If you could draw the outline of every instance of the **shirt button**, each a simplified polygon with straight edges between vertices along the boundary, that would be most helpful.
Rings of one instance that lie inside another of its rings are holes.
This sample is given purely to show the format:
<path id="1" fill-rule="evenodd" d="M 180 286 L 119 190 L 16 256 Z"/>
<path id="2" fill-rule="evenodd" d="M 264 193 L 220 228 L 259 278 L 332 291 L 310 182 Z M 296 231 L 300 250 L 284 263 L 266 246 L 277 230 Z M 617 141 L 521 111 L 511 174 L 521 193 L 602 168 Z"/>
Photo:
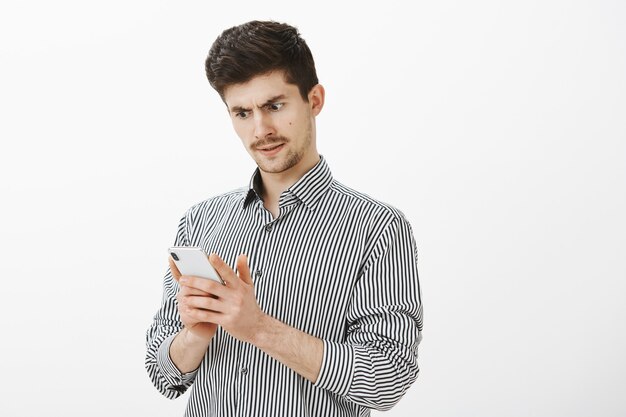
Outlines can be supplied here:
<path id="1" fill-rule="evenodd" d="M 265 227 L 265 229 L 268 233 L 269 232 L 271 231 L 273 227 L 272 223 L 269 223 L 271 224 L 267 224 Z"/>
<path id="2" fill-rule="evenodd" d="M 242 375 L 246 375 L 248 373 L 248 369 L 246 367 L 242 367 L 240 371 Z"/>
<path id="3" fill-rule="evenodd" d="M 255 274 L 256 278 L 260 278 L 262 274 L 261 270 L 256 270 Z"/>

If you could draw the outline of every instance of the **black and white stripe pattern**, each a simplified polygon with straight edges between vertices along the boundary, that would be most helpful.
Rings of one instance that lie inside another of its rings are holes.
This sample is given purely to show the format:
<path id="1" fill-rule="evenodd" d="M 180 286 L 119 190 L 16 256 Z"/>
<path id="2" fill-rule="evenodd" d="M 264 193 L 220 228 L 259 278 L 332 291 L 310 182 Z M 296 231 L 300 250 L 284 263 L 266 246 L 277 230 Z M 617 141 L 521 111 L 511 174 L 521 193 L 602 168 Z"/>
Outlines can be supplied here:
<path id="1" fill-rule="evenodd" d="M 218 330 L 198 370 L 182 376 L 169 357 L 169 347 L 173 337 L 182 329 L 175 297 L 179 289 L 169 270 L 165 277 L 162 303 L 147 334 L 146 370 L 158 390 L 169 398 L 176 398 L 192 386 L 185 416 L 369 416 L 371 409 L 387 410 L 395 404 L 418 376 L 417 351 L 422 329 L 422 308 L 417 268 L 417 249 L 410 225 L 398 210 L 344 186 L 333 179 L 324 158 L 280 197 L 280 216 L 275 219 L 264 207 L 253 188 L 259 176 L 256 171 L 250 186 L 202 202 L 192 207 L 180 221 L 175 245 L 202 246 L 208 253 L 215 252 L 233 267 L 238 254 L 247 253 L 259 305 L 265 312 L 287 324 L 322 339 L 324 343 L 323 363 L 318 380 L 313 384 L 252 345 L 238 341 L 222 330 Z"/>

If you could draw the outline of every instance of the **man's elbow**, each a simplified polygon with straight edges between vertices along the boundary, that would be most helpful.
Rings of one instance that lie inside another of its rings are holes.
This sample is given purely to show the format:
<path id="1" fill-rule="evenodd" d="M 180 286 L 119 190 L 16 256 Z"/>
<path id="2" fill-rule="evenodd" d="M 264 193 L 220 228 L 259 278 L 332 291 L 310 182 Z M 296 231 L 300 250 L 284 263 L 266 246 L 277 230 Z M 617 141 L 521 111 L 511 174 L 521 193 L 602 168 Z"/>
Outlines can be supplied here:
<path id="1" fill-rule="evenodd" d="M 391 374 L 386 378 L 379 375 L 371 380 L 371 385 L 364 389 L 360 398 L 360 403 L 371 409 L 379 411 L 387 411 L 394 407 L 403 397 L 412 384 L 417 378 L 420 369 L 416 366 L 405 373 L 395 373 Z"/>

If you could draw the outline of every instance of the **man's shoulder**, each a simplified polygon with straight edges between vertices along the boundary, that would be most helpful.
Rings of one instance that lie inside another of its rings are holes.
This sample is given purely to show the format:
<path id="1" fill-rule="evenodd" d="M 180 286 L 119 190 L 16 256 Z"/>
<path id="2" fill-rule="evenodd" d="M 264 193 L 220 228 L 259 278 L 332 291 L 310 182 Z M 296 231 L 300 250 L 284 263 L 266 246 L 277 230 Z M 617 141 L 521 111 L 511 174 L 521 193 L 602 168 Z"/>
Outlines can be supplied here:
<path id="1" fill-rule="evenodd" d="M 237 204 L 243 204 L 249 190 L 249 187 L 242 187 L 221 194 L 212 196 L 194 204 L 187 210 L 186 215 L 189 216 L 193 216 L 210 211 L 214 211 L 221 208 L 231 207 Z"/>
<path id="2" fill-rule="evenodd" d="M 330 189 L 336 196 L 345 200 L 350 209 L 358 212 L 362 215 L 369 215 L 380 220 L 385 218 L 389 221 L 397 220 L 400 221 L 406 221 L 405 217 L 402 211 L 393 205 L 373 197 L 366 193 L 347 186 L 339 181 L 333 180 Z"/>

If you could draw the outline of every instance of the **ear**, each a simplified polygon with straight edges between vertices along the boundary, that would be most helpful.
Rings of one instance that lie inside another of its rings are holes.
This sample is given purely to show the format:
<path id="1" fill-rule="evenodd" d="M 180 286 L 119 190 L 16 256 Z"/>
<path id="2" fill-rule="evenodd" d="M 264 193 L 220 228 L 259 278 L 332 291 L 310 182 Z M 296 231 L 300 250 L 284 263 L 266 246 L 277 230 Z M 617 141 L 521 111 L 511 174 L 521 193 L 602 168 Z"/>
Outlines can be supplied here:
<path id="1" fill-rule="evenodd" d="M 317 84 L 309 91 L 308 96 L 309 104 L 310 104 L 313 115 L 316 116 L 320 113 L 323 107 L 325 98 L 325 92 L 324 88 L 321 84 Z"/>

